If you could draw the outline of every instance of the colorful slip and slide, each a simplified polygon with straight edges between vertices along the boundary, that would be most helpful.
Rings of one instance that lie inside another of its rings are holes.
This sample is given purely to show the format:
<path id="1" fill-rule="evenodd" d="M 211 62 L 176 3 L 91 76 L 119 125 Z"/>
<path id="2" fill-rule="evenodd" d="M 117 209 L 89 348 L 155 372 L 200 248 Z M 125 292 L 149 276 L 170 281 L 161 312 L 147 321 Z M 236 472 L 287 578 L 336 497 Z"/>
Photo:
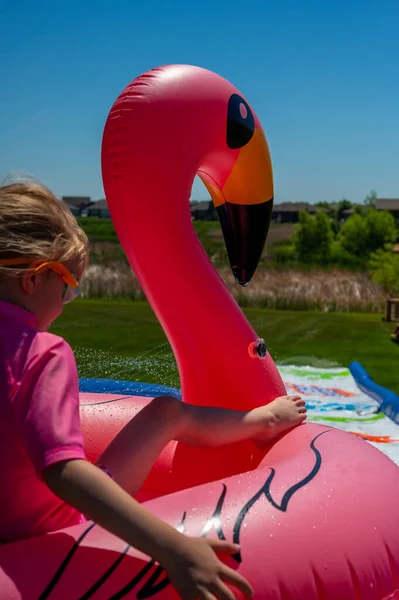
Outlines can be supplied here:
<path id="1" fill-rule="evenodd" d="M 352 433 L 361 437 L 377 447 L 399 465 L 399 426 L 395 423 L 385 414 L 379 411 L 380 404 L 359 388 L 349 369 L 322 369 L 307 367 L 279 366 L 280 372 L 288 391 L 302 395 L 306 401 L 308 410 L 308 420 L 331 426 Z"/>

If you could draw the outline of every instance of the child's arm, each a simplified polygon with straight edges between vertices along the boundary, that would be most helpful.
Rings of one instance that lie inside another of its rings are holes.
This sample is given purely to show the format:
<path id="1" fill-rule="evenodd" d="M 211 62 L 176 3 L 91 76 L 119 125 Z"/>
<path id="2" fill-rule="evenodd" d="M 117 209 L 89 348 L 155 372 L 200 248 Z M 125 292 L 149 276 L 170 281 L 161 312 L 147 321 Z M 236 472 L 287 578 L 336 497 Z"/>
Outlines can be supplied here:
<path id="1" fill-rule="evenodd" d="M 97 467 L 84 460 L 73 460 L 57 463 L 46 468 L 43 472 L 44 479 L 49 488 L 59 497 L 107 530 L 156 560 L 164 567 L 182 600 L 209 600 L 214 597 L 224 600 L 231 600 L 236 597 L 224 582 L 232 585 L 251 598 L 254 592 L 248 582 L 238 573 L 221 562 L 214 552 L 233 554 L 239 550 L 235 544 L 218 540 L 207 540 L 203 538 L 191 538 L 182 534 L 143 507 Z"/>

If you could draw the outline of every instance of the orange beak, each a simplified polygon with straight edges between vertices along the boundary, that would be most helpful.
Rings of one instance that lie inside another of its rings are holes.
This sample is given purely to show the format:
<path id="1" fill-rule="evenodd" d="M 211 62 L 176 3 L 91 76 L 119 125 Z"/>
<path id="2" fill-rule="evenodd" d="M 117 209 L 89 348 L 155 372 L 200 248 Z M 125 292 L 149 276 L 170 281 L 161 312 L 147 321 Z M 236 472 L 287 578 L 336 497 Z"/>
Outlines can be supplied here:
<path id="1" fill-rule="evenodd" d="M 229 175 L 223 185 L 219 187 L 216 181 L 203 172 L 199 174 L 211 196 L 218 213 L 232 270 L 237 282 L 244 286 L 248 284 L 255 272 L 262 254 L 270 225 L 273 203 L 273 179 L 270 155 L 266 139 L 262 129 L 256 127 L 250 140 L 247 144 L 240 148 L 238 156 Z"/>

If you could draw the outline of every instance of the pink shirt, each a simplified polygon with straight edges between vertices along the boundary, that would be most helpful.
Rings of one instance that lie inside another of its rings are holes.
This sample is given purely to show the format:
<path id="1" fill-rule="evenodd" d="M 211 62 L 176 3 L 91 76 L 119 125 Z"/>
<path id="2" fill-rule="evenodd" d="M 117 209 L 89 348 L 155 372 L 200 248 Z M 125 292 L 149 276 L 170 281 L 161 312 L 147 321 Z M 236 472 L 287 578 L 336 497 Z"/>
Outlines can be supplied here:
<path id="1" fill-rule="evenodd" d="M 55 530 L 81 522 L 83 516 L 52 493 L 41 478 L 42 471 L 48 466 L 61 461 L 73 459 L 86 459 L 83 438 L 80 425 L 78 379 L 76 364 L 71 348 L 63 339 L 47 332 L 35 330 L 35 316 L 24 309 L 5 302 L 0 302 L 0 472 L 1 482 L 0 505 L 0 541 L 11 541 Z"/>

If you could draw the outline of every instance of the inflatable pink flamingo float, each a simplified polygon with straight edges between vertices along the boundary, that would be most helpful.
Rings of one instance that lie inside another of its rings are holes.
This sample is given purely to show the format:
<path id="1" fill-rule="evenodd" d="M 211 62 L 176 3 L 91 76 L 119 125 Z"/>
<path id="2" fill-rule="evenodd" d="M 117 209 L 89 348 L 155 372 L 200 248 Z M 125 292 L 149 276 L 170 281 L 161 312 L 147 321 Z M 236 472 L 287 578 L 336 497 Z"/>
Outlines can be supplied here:
<path id="1" fill-rule="evenodd" d="M 178 364 L 184 402 L 248 409 L 265 403 L 286 392 L 273 359 L 221 281 L 197 239 L 190 219 L 189 198 L 194 177 L 198 173 L 210 192 L 220 218 L 232 269 L 238 283 L 247 284 L 255 271 L 267 234 L 273 199 L 272 171 L 268 148 L 261 124 L 245 98 L 227 80 L 198 67 L 177 65 L 158 68 L 137 78 L 121 93 L 110 112 L 104 131 L 102 158 L 104 184 L 113 222 L 126 254 L 170 342 Z M 384 455 L 364 441 L 335 429 L 308 423 L 285 434 L 269 448 L 261 450 L 249 442 L 205 451 L 172 442 L 161 455 L 140 492 L 149 509 L 190 535 L 217 536 L 241 542 L 241 552 L 232 561 L 255 588 L 255 600 L 388 600 L 399 590 L 399 468 Z M 93 524 L 89 523 L 0 548 L 0 599 L 65 599 L 176 598 L 176 594 L 158 565 Z M 82 394 L 82 421 L 86 434 L 88 456 L 94 461 L 106 444 L 149 399 L 116 395 Z"/>

